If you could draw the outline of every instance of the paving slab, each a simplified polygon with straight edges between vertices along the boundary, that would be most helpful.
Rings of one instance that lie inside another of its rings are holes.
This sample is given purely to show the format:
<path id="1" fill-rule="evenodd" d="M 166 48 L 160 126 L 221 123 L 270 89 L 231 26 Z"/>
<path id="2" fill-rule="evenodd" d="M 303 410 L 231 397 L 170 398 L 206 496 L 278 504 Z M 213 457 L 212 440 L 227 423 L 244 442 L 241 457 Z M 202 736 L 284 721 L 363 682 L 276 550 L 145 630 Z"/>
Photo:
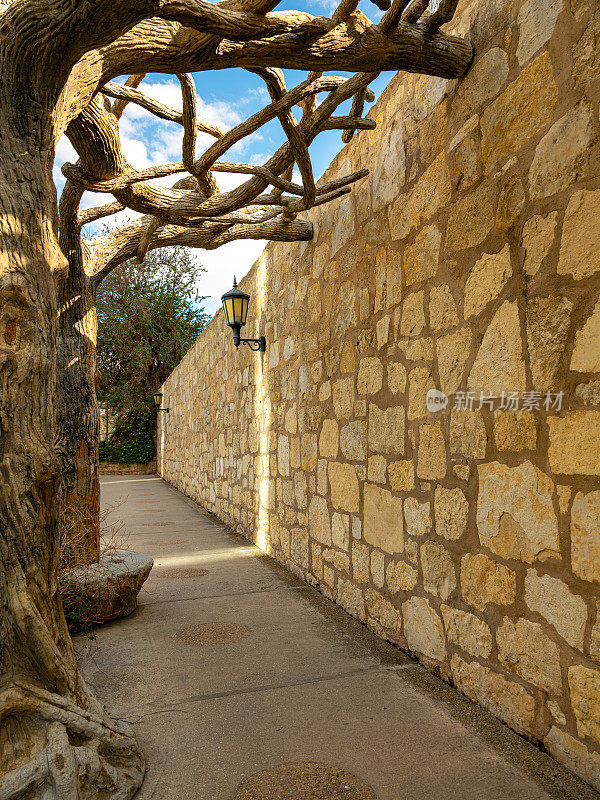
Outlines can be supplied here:
<path id="1" fill-rule="evenodd" d="M 128 618 L 97 628 L 94 638 L 76 637 L 83 672 L 111 713 L 132 723 L 147 756 L 148 772 L 138 800 L 327 800 L 550 800 L 598 800 L 600 794 L 391 645 L 387 644 L 245 540 L 229 530 L 166 483 L 153 476 L 107 476 L 102 479 L 102 501 L 121 526 L 120 537 L 127 548 L 153 556 L 156 565 L 139 595 L 139 608 Z"/>

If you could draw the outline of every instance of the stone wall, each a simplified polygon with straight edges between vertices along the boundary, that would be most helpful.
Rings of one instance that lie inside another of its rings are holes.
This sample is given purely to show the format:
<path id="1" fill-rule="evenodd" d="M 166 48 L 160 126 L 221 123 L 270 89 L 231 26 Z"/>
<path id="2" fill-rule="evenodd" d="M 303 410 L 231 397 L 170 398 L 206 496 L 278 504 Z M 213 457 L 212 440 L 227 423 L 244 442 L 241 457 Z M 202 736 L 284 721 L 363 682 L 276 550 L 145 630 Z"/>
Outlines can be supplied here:
<path id="1" fill-rule="evenodd" d="M 600 171 L 599 167 L 600 11 L 596 0 L 476 0 L 460 4 L 456 29 L 471 32 L 478 56 L 462 82 L 399 74 L 371 112 L 379 127 L 357 137 L 334 161 L 328 177 L 367 166 L 372 172 L 348 197 L 311 213 L 316 235 L 311 243 L 268 246 L 242 284 L 252 296 L 247 336 L 266 334 L 266 354 L 234 349 L 220 312 L 162 388 L 170 414 L 160 416 L 159 473 L 384 637 L 400 645 L 523 735 L 543 743 L 550 753 L 600 789 Z M 450 397 L 446 409 L 428 413 L 425 395 L 434 387 Z"/>

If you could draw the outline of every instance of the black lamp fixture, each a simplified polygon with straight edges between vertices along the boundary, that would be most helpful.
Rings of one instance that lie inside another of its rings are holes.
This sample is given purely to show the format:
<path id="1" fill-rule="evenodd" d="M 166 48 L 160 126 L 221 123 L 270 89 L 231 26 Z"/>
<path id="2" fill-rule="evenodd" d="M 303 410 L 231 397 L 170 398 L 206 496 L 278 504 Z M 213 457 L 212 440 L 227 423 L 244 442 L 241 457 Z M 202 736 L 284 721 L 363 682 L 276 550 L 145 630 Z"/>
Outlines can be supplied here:
<path id="1" fill-rule="evenodd" d="M 234 278 L 233 288 L 222 296 L 222 302 L 227 324 L 233 330 L 233 341 L 235 348 L 239 347 L 240 343 L 248 345 L 252 350 L 264 352 L 266 349 L 266 340 L 263 335 L 257 339 L 242 339 L 239 332 L 246 322 L 250 296 L 238 288 L 236 279 Z"/>
<path id="2" fill-rule="evenodd" d="M 169 413 L 169 408 L 161 408 L 162 401 L 163 397 L 162 393 L 157 391 L 153 394 L 153 398 L 155 407 L 157 413 L 163 411 L 161 412 Z"/>

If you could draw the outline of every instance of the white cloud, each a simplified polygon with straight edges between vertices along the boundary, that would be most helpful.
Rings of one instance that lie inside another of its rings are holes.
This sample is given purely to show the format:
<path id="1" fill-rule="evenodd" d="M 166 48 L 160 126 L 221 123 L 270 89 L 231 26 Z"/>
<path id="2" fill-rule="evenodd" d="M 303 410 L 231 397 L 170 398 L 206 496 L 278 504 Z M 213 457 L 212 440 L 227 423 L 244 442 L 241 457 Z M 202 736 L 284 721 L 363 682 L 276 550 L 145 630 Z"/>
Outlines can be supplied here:
<path id="1" fill-rule="evenodd" d="M 215 250 L 207 251 L 193 251 L 198 262 L 206 268 L 207 272 L 201 275 L 198 285 L 200 293 L 210 298 L 205 303 L 206 311 L 214 315 L 221 303 L 220 296 L 232 287 L 234 275 L 238 281 L 245 275 L 256 260 L 266 245 L 266 241 L 242 240 L 229 243 Z"/>

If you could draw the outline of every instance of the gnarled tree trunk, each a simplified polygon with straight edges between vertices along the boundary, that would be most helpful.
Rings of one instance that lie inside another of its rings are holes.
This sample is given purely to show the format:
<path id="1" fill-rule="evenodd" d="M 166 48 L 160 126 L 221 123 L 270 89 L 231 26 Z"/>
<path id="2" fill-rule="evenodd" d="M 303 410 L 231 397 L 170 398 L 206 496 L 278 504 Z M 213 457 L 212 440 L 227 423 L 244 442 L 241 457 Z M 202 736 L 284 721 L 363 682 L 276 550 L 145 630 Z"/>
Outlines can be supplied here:
<path id="1" fill-rule="evenodd" d="M 74 222 L 67 211 L 62 216 L 60 246 L 69 263 L 68 275 L 58 288 L 58 323 L 57 340 L 58 362 L 57 397 L 57 451 L 62 469 L 62 500 L 59 523 L 64 558 L 70 567 L 98 562 L 100 551 L 100 490 L 98 470 L 99 412 L 96 396 L 96 347 L 97 321 L 95 303 L 95 286 L 86 273 L 85 264 L 89 257 Z M 61 199 L 61 209 L 73 205 L 77 208 L 81 193 L 67 185 Z"/>

